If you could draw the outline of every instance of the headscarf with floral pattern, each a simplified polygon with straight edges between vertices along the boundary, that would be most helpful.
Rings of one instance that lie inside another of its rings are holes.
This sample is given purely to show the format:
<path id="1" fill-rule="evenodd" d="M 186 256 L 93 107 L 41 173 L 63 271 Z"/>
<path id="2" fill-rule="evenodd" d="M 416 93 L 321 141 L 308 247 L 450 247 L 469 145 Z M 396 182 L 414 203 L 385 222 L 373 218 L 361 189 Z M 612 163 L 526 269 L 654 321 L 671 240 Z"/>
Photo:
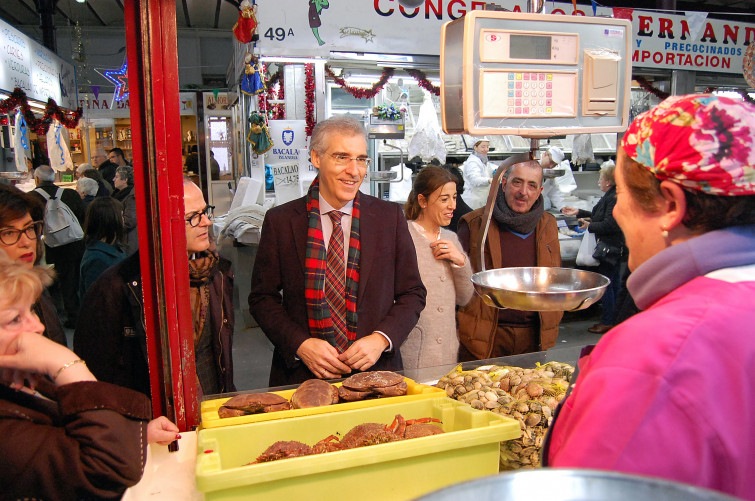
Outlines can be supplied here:
<path id="1" fill-rule="evenodd" d="M 629 157 L 651 170 L 658 179 L 671 181 L 685 188 L 715 195 L 726 196 L 755 195 L 755 105 L 721 96 L 705 95 L 670 96 L 654 108 L 636 117 L 629 127 L 622 141 L 622 147 Z"/>

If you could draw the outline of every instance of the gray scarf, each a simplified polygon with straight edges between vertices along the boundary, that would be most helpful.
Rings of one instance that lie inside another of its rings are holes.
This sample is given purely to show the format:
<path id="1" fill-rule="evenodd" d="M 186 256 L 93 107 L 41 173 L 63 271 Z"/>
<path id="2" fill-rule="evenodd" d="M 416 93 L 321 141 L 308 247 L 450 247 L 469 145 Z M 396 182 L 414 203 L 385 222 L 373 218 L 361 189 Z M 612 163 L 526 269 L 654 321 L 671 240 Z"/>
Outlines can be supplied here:
<path id="1" fill-rule="evenodd" d="M 476 151 L 474 151 L 473 154 L 481 160 L 484 165 L 487 165 L 488 161 L 488 157 L 486 154 L 482 154 Z"/>
<path id="2" fill-rule="evenodd" d="M 503 190 L 499 190 L 493 210 L 493 218 L 496 222 L 510 230 L 517 233 L 526 235 L 534 231 L 544 212 L 544 203 L 542 195 L 540 195 L 530 210 L 526 213 L 521 214 L 513 211 L 506 202 Z"/>

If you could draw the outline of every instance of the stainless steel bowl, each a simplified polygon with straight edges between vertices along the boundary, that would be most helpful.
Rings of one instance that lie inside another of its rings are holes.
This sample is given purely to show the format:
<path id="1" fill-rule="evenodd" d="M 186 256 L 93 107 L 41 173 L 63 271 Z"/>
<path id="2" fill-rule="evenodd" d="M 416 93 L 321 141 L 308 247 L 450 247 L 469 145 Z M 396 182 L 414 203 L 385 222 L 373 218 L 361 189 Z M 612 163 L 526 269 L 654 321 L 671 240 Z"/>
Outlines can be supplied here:
<path id="1" fill-rule="evenodd" d="M 732 501 L 737 499 L 719 492 L 651 477 L 593 470 L 541 468 L 543 469 L 523 470 L 486 477 L 448 487 L 421 497 L 416 501 L 459 501 L 464 500 L 487 501 L 528 501 L 537 500 L 560 501 L 624 501 L 647 500 L 682 501 Z"/>
<path id="2" fill-rule="evenodd" d="M 520 267 L 489 270 L 474 274 L 471 279 L 477 293 L 487 305 L 494 307 L 530 311 L 572 311 L 586 308 L 598 301 L 602 296 L 610 281 L 607 277 L 597 273 L 569 268 L 533 267 Z"/>

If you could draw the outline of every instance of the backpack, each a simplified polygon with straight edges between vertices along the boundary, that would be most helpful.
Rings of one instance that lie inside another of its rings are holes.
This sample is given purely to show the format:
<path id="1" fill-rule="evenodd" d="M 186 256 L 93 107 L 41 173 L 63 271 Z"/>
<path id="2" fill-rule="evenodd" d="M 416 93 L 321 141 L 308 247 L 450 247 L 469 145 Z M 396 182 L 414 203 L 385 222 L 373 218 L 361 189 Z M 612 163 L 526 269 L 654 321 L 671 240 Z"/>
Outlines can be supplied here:
<path id="1" fill-rule="evenodd" d="M 84 233 L 77 218 L 68 205 L 64 203 L 61 198 L 64 189 L 59 187 L 54 197 L 50 197 L 48 193 L 40 188 L 34 190 L 39 193 L 47 200 L 45 208 L 43 230 L 46 245 L 50 247 L 57 247 L 71 243 L 83 239 Z"/>

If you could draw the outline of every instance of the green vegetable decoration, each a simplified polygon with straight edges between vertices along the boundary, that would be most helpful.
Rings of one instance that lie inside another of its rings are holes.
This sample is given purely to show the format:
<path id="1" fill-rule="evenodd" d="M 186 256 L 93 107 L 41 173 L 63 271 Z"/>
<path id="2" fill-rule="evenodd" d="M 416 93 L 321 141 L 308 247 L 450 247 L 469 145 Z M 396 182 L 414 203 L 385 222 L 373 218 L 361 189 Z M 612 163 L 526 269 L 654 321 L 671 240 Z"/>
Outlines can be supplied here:
<path id="1" fill-rule="evenodd" d="M 272 148 L 273 144 L 270 138 L 264 116 L 256 112 L 252 112 L 249 117 L 249 132 L 247 136 L 247 141 L 251 143 L 253 151 L 257 154 L 262 154 Z"/>

